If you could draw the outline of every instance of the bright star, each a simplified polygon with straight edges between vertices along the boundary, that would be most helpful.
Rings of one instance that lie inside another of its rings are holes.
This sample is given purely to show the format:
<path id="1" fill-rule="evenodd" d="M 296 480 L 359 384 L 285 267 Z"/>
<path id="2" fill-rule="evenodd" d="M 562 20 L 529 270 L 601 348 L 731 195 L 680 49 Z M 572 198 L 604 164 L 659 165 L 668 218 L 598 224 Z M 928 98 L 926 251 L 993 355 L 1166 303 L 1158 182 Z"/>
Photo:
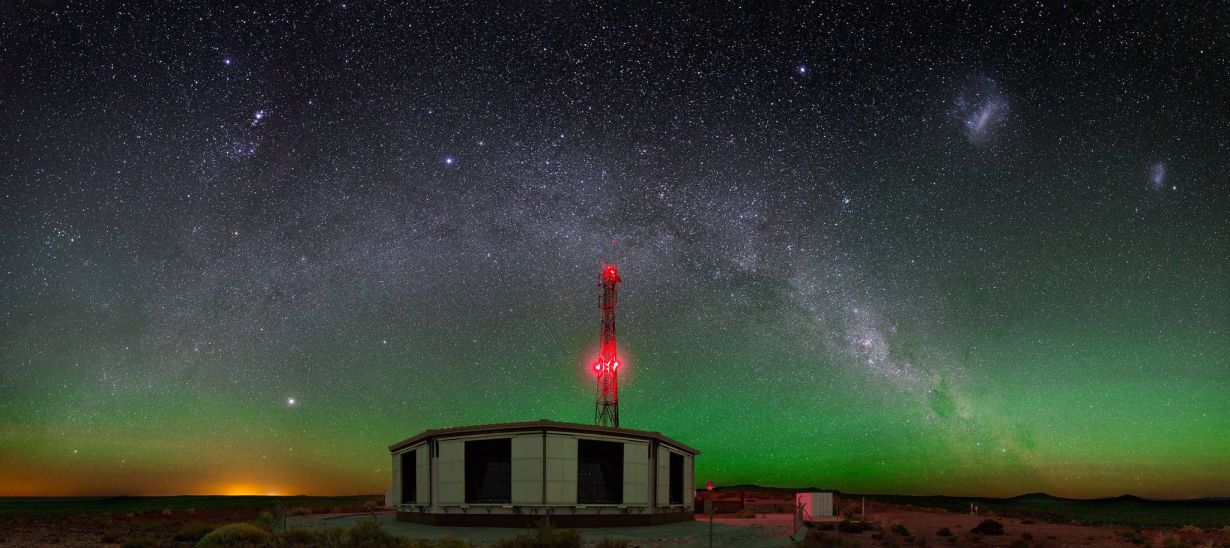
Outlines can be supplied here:
<path id="1" fill-rule="evenodd" d="M 806 65 L 799 65 L 796 70 L 798 74 L 802 75 L 806 75 L 808 68 Z"/>
<path id="2" fill-rule="evenodd" d="M 296 399 L 292 397 L 291 397 L 287 399 L 287 402 L 288 406 L 292 406 L 296 405 Z"/>
<path id="3" fill-rule="evenodd" d="M 447 165 L 453 165 L 455 161 L 454 157 L 449 156 L 445 157 L 444 162 Z"/>

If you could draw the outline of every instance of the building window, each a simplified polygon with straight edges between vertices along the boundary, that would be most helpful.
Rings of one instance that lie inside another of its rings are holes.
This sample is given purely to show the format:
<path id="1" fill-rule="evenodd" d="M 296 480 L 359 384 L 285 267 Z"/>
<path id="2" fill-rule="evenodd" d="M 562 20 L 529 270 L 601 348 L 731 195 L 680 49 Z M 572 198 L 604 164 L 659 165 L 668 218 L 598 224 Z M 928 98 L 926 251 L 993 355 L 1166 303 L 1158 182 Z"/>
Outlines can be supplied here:
<path id="1" fill-rule="evenodd" d="M 621 504 L 623 500 L 623 444 L 619 442 L 588 440 L 578 440 L 578 462 L 577 501 L 581 504 Z"/>
<path id="2" fill-rule="evenodd" d="M 511 503 L 511 438 L 465 441 L 465 502 L 470 503 Z"/>
<path id="3" fill-rule="evenodd" d="M 417 450 L 400 454 L 401 484 L 402 503 L 409 504 L 417 503 L 417 465 L 416 458 Z"/>
<path id="4" fill-rule="evenodd" d="M 669 452 L 669 504 L 683 504 L 683 493 L 684 489 L 683 482 L 683 456 L 674 452 Z"/>

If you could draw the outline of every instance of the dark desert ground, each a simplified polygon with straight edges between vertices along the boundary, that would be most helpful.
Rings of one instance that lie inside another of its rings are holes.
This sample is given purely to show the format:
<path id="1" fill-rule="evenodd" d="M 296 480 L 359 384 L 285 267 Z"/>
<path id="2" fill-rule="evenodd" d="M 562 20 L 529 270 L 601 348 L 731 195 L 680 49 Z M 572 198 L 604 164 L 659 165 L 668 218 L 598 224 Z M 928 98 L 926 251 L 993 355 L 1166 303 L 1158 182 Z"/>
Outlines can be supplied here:
<path id="1" fill-rule="evenodd" d="M 1219 499 L 1180 501 L 1153 501 L 1127 496 L 1112 499 L 1076 500 L 1034 494 L 1006 499 L 983 498 L 837 495 L 838 520 L 807 522 L 792 538 L 791 491 L 750 487 L 732 487 L 698 495 L 698 509 L 706 498 L 715 499 L 718 546 L 1230 546 L 1230 501 Z M 504 546 L 489 533 L 467 541 L 467 530 L 446 531 L 426 540 L 400 536 L 377 495 L 344 497 L 187 496 L 180 497 L 0 498 L 0 546 L 176 546 L 217 545 L 201 542 L 201 536 L 225 524 L 248 523 L 263 531 L 271 531 L 275 504 L 282 504 L 290 532 L 274 533 L 260 539 L 232 542 L 228 545 L 293 546 L 360 544 L 357 537 L 344 537 L 346 527 L 380 516 L 383 534 L 365 543 L 383 546 Z M 603 531 L 611 536 L 593 540 L 582 536 L 582 546 L 703 546 L 709 543 L 702 526 L 699 534 L 681 535 L 675 530 L 664 530 L 661 536 Z M 505 542 L 521 533 L 525 539 L 533 535 L 509 529 Z M 708 517 L 698 512 L 696 525 L 703 525 Z M 970 504 L 978 505 L 979 514 L 970 514 Z M 997 534 L 988 521 L 1003 527 Z M 322 531 L 334 531 L 338 536 L 330 537 Z"/>

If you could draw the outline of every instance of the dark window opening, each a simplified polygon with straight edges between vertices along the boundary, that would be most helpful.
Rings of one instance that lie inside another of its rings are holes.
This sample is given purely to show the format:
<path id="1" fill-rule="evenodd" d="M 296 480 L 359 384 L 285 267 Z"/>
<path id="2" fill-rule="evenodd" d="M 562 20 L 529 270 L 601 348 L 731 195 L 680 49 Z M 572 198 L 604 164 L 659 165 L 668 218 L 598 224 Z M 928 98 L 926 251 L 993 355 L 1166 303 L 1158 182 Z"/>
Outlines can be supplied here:
<path id="1" fill-rule="evenodd" d="M 669 452 L 669 504 L 683 504 L 683 456 L 673 452 Z"/>
<path id="2" fill-rule="evenodd" d="M 465 502 L 470 503 L 511 503 L 511 438 L 469 441 L 465 442 Z"/>
<path id="3" fill-rule="evenodd" d="M 581 504 L 621 504 L 623 500 L 623 444 L 618 442 L 587 440 L 578 440 L 578 466 L 577 501 Z"/>
<path id="4" fill-rule="evenodd" d="M 417 463 L 416 458 L 417 450 L 400 454 L 402 503 L 413 503 L 417 502 Z"/>

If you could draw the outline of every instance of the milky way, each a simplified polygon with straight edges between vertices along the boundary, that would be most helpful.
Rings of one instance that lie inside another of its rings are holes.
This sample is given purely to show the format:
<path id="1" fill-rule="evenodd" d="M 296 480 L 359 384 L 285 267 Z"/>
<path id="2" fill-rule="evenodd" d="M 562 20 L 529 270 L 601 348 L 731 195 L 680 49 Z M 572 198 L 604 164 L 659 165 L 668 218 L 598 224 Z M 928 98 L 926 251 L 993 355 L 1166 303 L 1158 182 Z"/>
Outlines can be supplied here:
<path id="1" fill-rule="evenodd" d="M 598 340 L 598 264 L 614 260 L 621 268 L 622 419 L 627 427 L 661 431 L 701 449 L 696 481 L 822 486 L 857 492 L 1191 496 L 1230 494 L 1230 320 L 1227 62 L 1224 13 L 1185 8 L 1048 12 L 991 7 L 878 13 L 874 7 L 624 7 L 585 2 L 533 7 L 356 2 L 295 9 L 253 5 L 142 8 L 70 4 L 0 6 L 0 268 L 0 494 L 381 492 L 388 481 L 387 445 L 428 427 L 531 419 L 591 421 L 593 388 L 583 366 Z"/>

